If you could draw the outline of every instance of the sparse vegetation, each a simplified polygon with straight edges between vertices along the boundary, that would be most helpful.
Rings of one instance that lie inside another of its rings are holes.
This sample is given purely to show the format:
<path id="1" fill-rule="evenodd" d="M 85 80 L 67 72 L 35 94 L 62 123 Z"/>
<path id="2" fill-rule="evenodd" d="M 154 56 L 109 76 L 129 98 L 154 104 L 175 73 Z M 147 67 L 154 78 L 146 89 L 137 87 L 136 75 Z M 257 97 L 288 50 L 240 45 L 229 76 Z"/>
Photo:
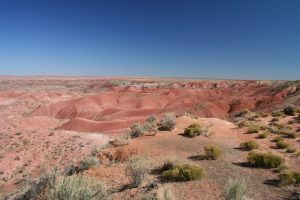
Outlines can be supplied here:
<path id="1" fill-rule="evenodd" d="M 247 131 L 247 133 L 251 134 L 254 133 L 258 133 L 260 129 L 258 126 L 255 126 L 253 125 L 249 127 Z"/>
<path id="2" fill-rule="evenodd" d="M 147 174 L 150 172 L 151 168 L 151 161 L 148 156 L 147 156 L 136 155 L 129 158 L 126 168 L 126 174 L 131 180 L 132 185 L 136 187 L 138 187 L 142 182 Z"/>
<path id="3" fill-rule="evenodd" d="M 143 135 L 144 135 L 145 131 L 144 126 L 139 123 L 137 123 L 131 126 L 130 136 L 133 138 L 139 137 Z"/>
<path id="4" fill-rule="evenodd" d="M 211 160 L 215 160 L 219 158 L 220 157 L 222 152 L 221 151 L 219 147 L 212 145 L 208 145 L 204 147 L 205 153 L 204 158 L 205 156 L 205 159 Z"/>
<path id="5" fill-rule="evenodd" d="M 286 171 L 282 172 L 284 173 L 279 174 L 279 185 L 282 186 L 290 185 L 300 183 L 300 172 L 291 172 L 286 170 Z"/>
<path id="6" fill-rule="evenodd" d="M 275 155 L 269 152 L 270 153 L 265 153 L 253 152 L 253 151 L 248 154 L 248 158 L 247 158 L 250 165 L 251 166 L 255 167 L 268 168 L 274 168 L 278 167 L 284 163 L 284 159 L 281 156 Z"/>
<path id="7" fill-rule="evenodd" d="M 203 126 L 198 123 L 194 123 L 190 125 L 186 128 L 185 127 L 184 134 L 190 137 L 193 137 L 201 135 L 206 135 L 208 131 L 208 128 Z"/>
<path id="8" fill-rule="evenodd" d="M 276 148 L 281 149 L 285 149 L 289 147 L 289 144 L 283 141 L 279 141 L 274 144 L 276 144 Z"/>
<path id="9" fill-rule="evenodd" d="M 158 200 L 175 200 L 175 198 L 172 191 L 171 185 L 167 184 L 162 184 L 162 186 L 158 189 L 157 194 L 157 196 Z"/>
<path id="10" fill-rule="evenodd" d="M 204 172 L 202 168 L 196 165 L 186 164 L 182 164 L 184 165 L 177 165 L 173 168 L 165 171 L 162 173 L 162 179 L 166 181 L 182 181 L 199 180 L 204 176 Z"/>
<path id="11" fill-rule="evenodd" d="M 270 133 L 268 132 L 270 131 L 264 131 L 263 133 L 259 133 L 258 136 L 258 138 L 263 139 L 267 138 Z"/>
<path id="12" fill-rule="evenodd" d="M 287 147 L 286 150 L 287 153 L 295 153 L 297 151 L 296 148 L 290 145 L 290 146 Z"/>
<path id="13" fill-rule="evenodd" d="M 292 131 L 288 131 L 282 130 L 284 131 L 280 131 L 279 134 L 280 134 L 287 138 L 295 139 L 297 136 L 298 135 L 294 132 Z"/>
<path id="14" fill-rule="evenodd" d="M 283 138 L 280 136 L 276 136 L 272 141 L 276 143 L 280 141 L 283 141 Z"/>
<path id="15" fill-rule="evenodd" d="M 83 170 L 85 170 L 99 166 L 100 163 L 98 158 L 94 156 L 90 156 L 86 158 L 82 161 L 81 160 L 80 167 Z"/>
<path id="16" fill-rule="evenodd" d="M 253 141 L 248 141 L 241 143 L 240 146 L 241 149 L 247 151 L 254 150 L 252 149 L 257 149 L 259 148 L 259 144 L 257 142 Z"/>
<path id="17" fill-rule="evenodd" d="M 174 129 L 176 124 L 176 117 L 175 113 L 171 113 L 173 112 L 169 113 L 166 113 L 160 122 L 159 130 L 160 128 L 160 130 L 164 130 L 169 131 Z"/>
<path id="18" fill-rule="evenodd" d="M 115 147 L 129 144 L 131 141 L 131 135 L 129 134 L 123 134 L 119 136 L 114 138 L 115 139 L 111 141 L 110 144 L 114 146 Z"/>
<path id="19" fill-rule="evenodd" d="M 91 200 L 89 199 L 103 200 L 107 195 L 107 191 L 106 186 L 102 183 L 98 181 L 97 182 L 89 177 L 81 175 L 75 175 L 77 176 L 61 177 L 57 178 L 55 182 L 50 188 L 48 195 L 48 199 L 51 200 L 64 200 L 68 199 L 77 200 Z"/>
<path id="20" fill-rule="evenodd" d="M 225 194 L 226 200 L 244 200 L 246 196 L 245 195 L 247 191 L 247 186 L 244 179 L 239 179 L 235 178 L 235 179 L 230 178 L 225 188 Z"/>

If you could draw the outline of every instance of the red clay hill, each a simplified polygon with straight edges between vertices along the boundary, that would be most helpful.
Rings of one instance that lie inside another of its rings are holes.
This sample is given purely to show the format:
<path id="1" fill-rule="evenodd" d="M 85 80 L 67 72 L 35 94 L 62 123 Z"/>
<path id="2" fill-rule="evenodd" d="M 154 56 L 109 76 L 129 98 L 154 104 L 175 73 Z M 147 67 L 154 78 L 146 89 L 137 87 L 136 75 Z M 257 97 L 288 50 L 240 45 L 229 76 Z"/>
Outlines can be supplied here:
<path id="1" fill-rule="evenodd" d="M 298 101 L 299 89 L 299 82 L 269 81 L 196 81 L 192 82 L 186 81 L 158 80 L 136 79 L 112 79 L 114 80 L 101 79 L 101 80 L 85 83 L 86 91 L 97 91 L 77 98 L 73 98 L 69 100 L 52 103 L 40 106 L 32 112 L 31 116 L 47 116 L 52 118 L 67 119 L 68 121 L 58 128 L 62 129 L 86 132 L 120 132 L 129 127 L 134 123 L 144 121 L 146 117 L 153 114 L 159 116 L 166 112 L 174 112 L 178 115 L 189 113 L 195 116 L 204 117 L 226 118 L 233 113 L 244 109 L 257 110 L 271 110 L 275 107 L 289 101 Z"/>

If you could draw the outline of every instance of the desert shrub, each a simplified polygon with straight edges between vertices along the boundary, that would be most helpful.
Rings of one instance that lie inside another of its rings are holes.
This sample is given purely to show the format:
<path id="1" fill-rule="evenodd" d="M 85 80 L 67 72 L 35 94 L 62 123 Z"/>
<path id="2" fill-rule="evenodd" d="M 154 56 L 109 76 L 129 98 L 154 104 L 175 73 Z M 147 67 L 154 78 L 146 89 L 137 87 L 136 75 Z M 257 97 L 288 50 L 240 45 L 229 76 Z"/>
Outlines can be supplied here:
<path id="1" fill-rule="evenodd" d="M 246 151 L 251 151 L 249 150 L 257 149 L 259 148 L 259 144 L 257 142 L 253 141 L 248 141 L 244 142 L 240 144 L 240 148 Z"/>
<path id="2" fill-rule="evenodd" d="M 284 159 L 281 157 L 277 155 L 275 155 L 269 152 L 270 153 L 262 153 L 254 152 L 250 152 L 247 158 L 250 165 L 251 166 L 255 167 L 268 168 L 274 168 L 278 167 L 284 163 Z"/>
<path id="3" fill-rule="evenodd" d="M 139 124 L 141 123 L 137 123 L 131 126 L 130 136 L 133 138 L 135 138 L 143 135 L 145 132 L 143 125 Z"/>
<path id="4" fill-rule="evenodd" d="M 147 174 L 150 172 L 151 168 L 151 160 L 149 160 L 148 156 L 135 155 L 135 156 L 130 157 L 126 166 L 126 174 L 131 180 L 131 182 L 133 186 L 138 187 L 142 182 Z"/>
<path id="5" fill-rule="evenodd" d="M 294 116 L 296 112 L 296 111 L 295 107 L 292 106 L 288 106 L 283 109 L 284 114 L 285 114 L 289 116 Z"/>
<path id="6" fill-rule="evenodd" d="M 244 120 L 238 123 L 238 127 L 242 128 L 243 127 L 248 127 L 252 125 L 253 124 L 248 121 Z"/>
<path id="7" fill-rule="evenodd" d="M 255 126 L 253 125 L 249 127 L 247 131 L 247 133 L 251 134 L 252 133 L 258 133 L 260 129 L 258 126 Z"/>
<path id="8" fill-rule="evenodd" d="M 267 138 L 269 134 L 269 131 L 264 131 L 264 132 L 259 134 L 258 137 L 258 138 L 263 139 Z"/>
<path id="9" fill-rule="evenodd" d="M 208 145 L 204 147 L 205 153 L 204 157 L 207 159 L 211 160 L 215 160 L 219 158 L 221 155 L 221 151 L 219 147 L 212 145 Z"/>
<path id="10" fill-rule="evenodd" d="M 277 117 L 273 117 L 271 120 L 271 122 L 275 122 L 279 121 L 279 118 Z"/>
<path id="11" fill-rule="evenodd" d="M 160 168 L 160 170 L 161 172 L 175 168 L 179 163 L 180 162 L 176 159 L 178 158 L 170 158 L 166 160 L 165 160 Z"/>
<path id="12" fill-rule="evenodd" d="M 175 113 L 166 113 L 163 118 L 162 118 L 160 122 L 160 126 L 159 129 L 162 130 L 168 130 L 166 131 L 173 130 L 175 128 L 176 122 L 176 117 Z"/>
<path id="13" fill-rule="evenodd" d="M 289 144 L 283 141 L 279 141 L 275 143 L 276 147 L 276 148 L 280 149 L 284 149 L 289 147 Z"/>
<path id="14" fill-rule="evenodd" d="M 148 117 L 143 125 L 145 131 L 148 132 L 156 134 L 158 132 L 157 119 L 154 115 L 152 115 Z"/>
<path id="15" fill-rule="evenodd" d="M 115 147 L 116 147 L 129 144 L 131 141 L 131 135 L 129 134 L 123 134 L 119 136 L 114 138 L 110 143 L 112 145 Z"/>
<path id="16" fill-rule="evenodd" d="M 290 131 L 283 130 L 278 133 L 280 134 L 287 138 L 295 139 L 297 136 L 295 132 L 291 131 Z"/>
<path id="17" fill-rule="evenodd" d="M 84 159 L 84 160 L 80 162 L 80 168 L 83 170 L 85 170 L 99 166 L 100 162 L 99 164 L 99 159 L 97 157 L 93 156 L 90 156 Z"/>
<path id="18" fill-rule="evenodd" d="M 286 152 L 289 153 L 295 153 L 297 151 L 295 147 L 291 146 L 289 146 L 286 148 Z"/>
<path id="19" fill-rule="evenodd" d="M 172 169 L 167 170 L 162 173 L 162 179 L 166 181 L 184 181 L 197 180 L 201 179 L 204 175 L 204 172 L 202 168 L 196 165 L 186 164 L 182 165 L 176 165 L 176 167 Z"/>
<path id="20" fill-rule="evenodd" d="M 230 178 L 225 188 L 225 194 L 226 200 L 244 200 L 247 189 L 246 183 L 245 183 L 244 179 L 234 179 Z"/>
<path id="21" fill-rule="evenodd" d="M 280 136 L 276 136 L 278 137 L 275 137 L 272 141 L 276 143 L 280 141 L 283 141 L 283 138 Z"/>
<path id="22" fill-rule="evenodd" d="M 157 199 L 160 200 L 174 200 L 175 198 L 172 191 L 171 185 L 167 184 L 162 184 L 161 188 L 160 186 L 157 192 Z"/>
<path id="23" fill-rule="evenodd" d="M 104 200 L 107 195 L 107 191 L 106 186 L 102 183 L 98 181 L 97 182 L 89 177 L 80 175 L 80 176 L 61 177 L 56 180 L 55 184 L 50 187 L 48 195 L 48 199 L 51 200 L 64 200 L 68 199 L 77 200 L 91 200 L 89 199 Z"/>
<path id="24" fill-rule="evenodd" d="M 298 172 L 290 172 L 286 170 L 286 171 L 280 174 L 279 175 L 279 185 L 283 186 L 288 185 L 296 184 L 300 183 L 300 173 Z"/>
<path id="25" fill-rule="evenodd" d="M 208 128 L 203 126 L 198 123 L 193 123 L 190 125 L 186 128 L 185 127 L 184 134 L 190 137 L 193 137 L 198 136 L 204 134 L 206 134 L 208 132 Z"/>
<path id="26" fill-rule="evenodd" d="M 242 110 L 234 114 L 236 115 L 233 116 L 238 117 L 242 117 L 246 115 L 251 113 L 251 111 L 247 109 L 243 110 Z"/>

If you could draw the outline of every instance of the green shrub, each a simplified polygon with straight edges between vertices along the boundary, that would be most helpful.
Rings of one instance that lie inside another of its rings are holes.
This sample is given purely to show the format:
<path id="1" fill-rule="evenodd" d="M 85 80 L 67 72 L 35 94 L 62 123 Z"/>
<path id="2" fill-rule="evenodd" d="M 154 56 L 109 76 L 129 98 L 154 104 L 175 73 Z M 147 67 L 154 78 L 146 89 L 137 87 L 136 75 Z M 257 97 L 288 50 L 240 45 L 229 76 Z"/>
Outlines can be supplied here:
<path id="1" fill-rule="evenodd" d="M 259 148 L 259 144 L 257 142 L 253 141 L 248 141 L 244 142 L 240 144 L 240 148 L 244 150 L 249 151 L 253 149 L 257 149 Z"/>
<path id="2" fill-rule="evenodd" d="M 296 111 L 295 107 L 292 106 L 288 106 L 283 109 L 284 114 L 285 114 L 289 116 L 294 116 L 296 112 Z"/>
<path id="3" fill-rule="evenodd" d="M 247 186 L 244 180 L 245 179 L 234 179 L 230 178 L 225 188 L 225 194 L 226 200 L 244 200 L 246 196 L 245 195 L 247 190 Z"/>
<path id="4" fill-rule="evenodd" d="M 176 124 L 176 117 L 175 113 L 166 113 L 160 122 L 160 126 L 159 129 L 161 130 L 165 130 L 169 131 L 174 129 Z"/>
<path id="5" fill-rule="evenodd" d="M 133 138 L 139 137 L 140 136 L 144 134 L 145 132 L 143 125 L 139 124 L 141 123 L 137 123 L 131 126 L 130 136 Z"/>
<path id="6" fill-rule="evenodd" d="M 284 163 L 284 159 L 281 157 L 277 155 L 275 155 L 271 153 L 266 153 L 250 152 L 247 158 L 250 165 L 251 166 L 255 167 L 268 168 L 274 168 L 278 167 Z"/>
<path id="7" fill-rule="evenodd" d="M 208 145 L 204 147 L 205 153 L 204 157 L 209 160 L 214 160 L 218 159 L 221 155 L 222 153 L 219 147 L 212 145 Z"/>
<path id="8" fill-rule="evenodd" d="M 136 155 L 137 156 L 132 156 L 128 161 L 127 165 L 126 166 L 126 174 L 131 180 L 133 186 L 138 187 L 142 182 L 147 174 L 150 172 L 152 163 L 151 162 L 148 157 L 144 156 Z"/>
<path id="9" fill-rule="evenodd" d="M 289 144 L 283 141 L 279 141 L 274 144 L 276 144 L 276 148 L 280 149 L 284 149 L 289 147 Z"/>
<path id="10" fill-rule="evenodd" d="M 199 123 L 194 123 L 190 125 L 186 128 L 185 127 L 184 134 L 190 137 L 193 137 L 198 136 L 204 134 L 206 134 L 208 132 L 208 128 L 206 127 L 201 126 Z"/>
<path id="11" fill-rule="evenodd" d="M 90 156 L 86 158 L 82 161 L 81 160 L 80 167 L 81 169 L 85 170 L 99 166 L 100 162 L 99 164 L 99 159 L 97 157 L 93 156 Z"/>
<path id="12" fill-rule="evenodd" d="M 55 184 L 50 187 L 48 197 L 49 200 L 65 200 L 69 199 L 76 200 L 91 200 L 89 199 L 104 200 L 107 195 L 107 191 L 106 186 L 102 183 L 98 181 L 97 182 L 94 180 L 86 176 L 83 176 L 79 175 L 81 176 L 77 176 L 61 177 L 56 180 Z"/>
<path id="13" fill-rule="evenodd" d="M 250 126 L 247 131 L 247 133 L 251 134 L 252 133 L 258 133 L 260 129 L 258 126 Z"/>
<path id="14" fill-rule="evenodd" d="M 292 172 L 286 171 L 280 174 L 279 175 L 279 185 L 283 186 L 295 184 L 300 183 L 300 173 L 298 172 Z"/>
<path id="15" fill-rule="evenodd" d="M 267 138 L 269 134 L 269 131 L 264 131 L 264 132 L 259 134 L 258 137 L 258 138 L 263 139 Z"/>
<path id="16" fill-rule="evenodd" d="M 201 179 L 204 175 L 204 170 L 200 167 L 196 165 L 186 164 L 182 165 L 177 165 L 175 168 L 167 170 L 162 173 L 162 179 L 166 181 L 184 181 L 197 180 Z"/>

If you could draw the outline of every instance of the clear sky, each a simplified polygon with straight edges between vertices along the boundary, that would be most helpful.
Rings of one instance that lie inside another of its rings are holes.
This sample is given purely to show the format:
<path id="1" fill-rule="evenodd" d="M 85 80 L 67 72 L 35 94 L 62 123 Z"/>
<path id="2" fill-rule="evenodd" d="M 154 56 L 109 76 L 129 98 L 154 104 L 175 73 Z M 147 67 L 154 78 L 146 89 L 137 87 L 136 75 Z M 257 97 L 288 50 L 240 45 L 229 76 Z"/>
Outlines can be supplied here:
<path id="1" fill-rule="evenodd" d="M 0 0 L 0 75 L 76 75 L 109 76 L 163 76 L 213 78 L 251 79 L 300 79 L 300 0 L 146 0 L 80 0 Z"/>

